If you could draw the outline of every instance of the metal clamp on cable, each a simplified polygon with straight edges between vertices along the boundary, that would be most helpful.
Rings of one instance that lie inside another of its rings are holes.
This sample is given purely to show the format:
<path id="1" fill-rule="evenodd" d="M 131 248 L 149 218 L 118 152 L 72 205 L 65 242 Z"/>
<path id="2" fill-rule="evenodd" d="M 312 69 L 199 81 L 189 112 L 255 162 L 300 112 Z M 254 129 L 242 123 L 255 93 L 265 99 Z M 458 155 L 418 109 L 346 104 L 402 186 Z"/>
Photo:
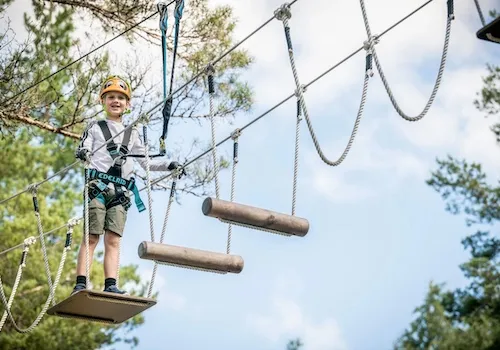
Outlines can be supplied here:
<path id="1" fill-rule="evenodd" d="M 368 40 L 364 41 L 363 48 L 365 49 L 366 53 L 366 67 L 365 69 L 367 76 L 372 77 L 374 75 L 372 63 L 373 59 L 374 46 L 379 43 L 379 37 L 376 35 L 372 35 Z"/>
<path id="2" fill-rule="evenodd" d="M 171 171 L 174 178 L 176 178 L 180 179 L 183 175 L 185 176 L 187 175 L 185 169 L 181 164 L 176 161 L 172 161 L 169 165 L 167 169 Z"/>

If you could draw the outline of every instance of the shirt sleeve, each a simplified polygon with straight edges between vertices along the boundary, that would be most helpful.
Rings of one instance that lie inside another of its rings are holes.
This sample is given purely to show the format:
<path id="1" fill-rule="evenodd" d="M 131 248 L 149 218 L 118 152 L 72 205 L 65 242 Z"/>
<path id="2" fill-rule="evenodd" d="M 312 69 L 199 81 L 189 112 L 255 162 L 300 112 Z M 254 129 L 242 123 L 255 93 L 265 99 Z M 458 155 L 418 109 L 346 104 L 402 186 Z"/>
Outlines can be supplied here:
<path id="1" fill-rule="evenodd" d="M 77 151 L 78 152 L 84 149 L 89 150 L 87 151 L 91 152 L 93 148 L 94 136 L 93 130 L 96 123 L 95 121 L 91 121 L 87 126 L 82 135 L 80 139 L 80 142 L 78 146 Z"/>
<path id="2" fill-rule="evenodd" d="M 145 155 L 145 148 L 141 137 L 138 132 L 137 128 L 133 127 L 132 136 L 131 138 L 134 142 L 130 151 L 131 154 L 140 154 Z M 168 171 L 168 162 L 166 161 L 155 159 L 150 159 L 150 171 Z M 146 170 L 146 158 L 135 158 L 136 160 L 143 169 Z"/>

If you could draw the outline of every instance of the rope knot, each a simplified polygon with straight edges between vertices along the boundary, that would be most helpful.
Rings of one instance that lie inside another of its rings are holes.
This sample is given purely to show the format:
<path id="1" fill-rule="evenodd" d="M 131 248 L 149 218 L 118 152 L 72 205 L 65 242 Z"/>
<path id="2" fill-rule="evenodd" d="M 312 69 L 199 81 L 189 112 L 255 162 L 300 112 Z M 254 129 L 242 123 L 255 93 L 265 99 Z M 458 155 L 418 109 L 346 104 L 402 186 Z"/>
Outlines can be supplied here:
<path id="1" fill-rule="evenodd" d="M 292 17 L 291 12 L 290 5 L 287 3 L 283 3 L 279 8 L 274 11 L 274 17 L 279 20 L 282 21 L 288 20 Z"/>
<path id="2" fill-rule="evenodd" d="M 24 247 L 24 250 L 27 251 L 29 250 L 29 246 L 33 245 L 36 242 L 36 238 L 32 236 L 27 238 L 26 238 L 23 243 Z"/>
<path id="3" fill-rule="evenodd" d="M 233 140 L 237 140 L 241 135 L 241 129 L 238 128 L 236 129 L 231 133 L 231 137 Z"/>
<path id="4" fill-rule="evenodd" d="M 37 189 L 39 185 L 38 183 L 34 183 L 27 186 L 27 191 L 31 192 L 34 198 L 35 196 L 36 198 L 37 193 Z"/>
<path id="5" fill-rule="evenodd" d="M 378 36 L 379 35 L 372 35 L 368 40 L 364 41 L 363 46 L 363 47 L 367 52 L 367 54 L 372 54 L 374 46 L 379 43 L 380 39 Z"/>
<path id="6" fill-rule="evenodd" d="M 205 68 L 205 73 L 208 75 L 214 75 L 215 73 L 215 68 L 213 64 L 211 63 L 209 63 Z"/>
<path id="7" fill-rule="evenodd" d="M 76 218 L 73 218 L 69 219 L 67 223 L 68 229 L 69 230 L 73 230 L 73 229 L 80 221 L 81 220 Z"/>
<path id="8" fill-rule="evenodd" d="M 295 96 L 299 98 L 300 98 L 301 94 L 305 93 L 307 91 L 307 87 L 306 86 L 302 84 L 301 86 L 300 84 L 300 88 L 296 89 L 295 92 Z"/>

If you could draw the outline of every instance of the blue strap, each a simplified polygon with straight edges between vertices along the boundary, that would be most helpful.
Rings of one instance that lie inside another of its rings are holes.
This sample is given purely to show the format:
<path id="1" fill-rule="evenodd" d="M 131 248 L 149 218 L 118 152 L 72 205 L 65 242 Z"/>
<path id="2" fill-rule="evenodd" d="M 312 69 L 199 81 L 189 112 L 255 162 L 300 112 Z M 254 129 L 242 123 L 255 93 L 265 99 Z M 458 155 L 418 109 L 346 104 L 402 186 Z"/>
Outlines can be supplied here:
<path id="1" fill-rule="evenodd" d="M 168 7 L 164 6 L 162 8 L 160 4 L 159 10 L 160 12 L 160 21 L 159 25 L 162 37 L 162 45 L 163 67 L 163 83 L 164 99 L 166 99 L 167 91 L 167 60 L 168 56 L 167 53 L 166 36 L 166 32 L 168 28 Z"/>
<path id="2" fill-rule="evenodd" d="M 140 213 L 146 209 L 144 204 L 140 197 L 138 188 L 133 180 L 127 180 L 117 176 L 109 176 L 108 174 L 98 171 L 95 169 L 86 169 L 87 173 L 88 180 L 95 179 L 99 179 L 97 186 L 103 191 L 107 186 L 106 182 L 102 181 L 100 177 L 112 183 L 120 185 L 125 185 L 127 189 L 132 191 L 134 193 L 135 201 L 137 208 Z"/>
<path id="3" fill-rule="evenodd" d="M 140 197 L 139 192 L 137 187 L 134 182 L 132 190 L 133 194 L 134 192 L 135 203 L 138 210 L 140 212 L 144 211 L 146 209 Z"/>
<path id="4" fill-rule="evenodd" d="M 183 13 L 184 5 L 184 0 L 178 0 L 176 1 L 175 12 L 175 18 L 177 23 L 176 24 L 179 22 L 182 17 Z"/>

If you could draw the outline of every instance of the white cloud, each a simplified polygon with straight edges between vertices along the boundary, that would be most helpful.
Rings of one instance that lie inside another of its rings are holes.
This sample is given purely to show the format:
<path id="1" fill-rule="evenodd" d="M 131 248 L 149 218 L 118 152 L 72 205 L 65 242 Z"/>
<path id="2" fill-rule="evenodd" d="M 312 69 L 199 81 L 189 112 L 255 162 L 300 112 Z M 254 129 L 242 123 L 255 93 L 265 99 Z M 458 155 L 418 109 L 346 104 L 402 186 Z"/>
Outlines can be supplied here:
<path id="1" fill-rule="evenodd" d="M 247 321 L 250 327 L 261 336 L 273 343 L 281 342 L 300 337 L 308 350 L 346 350 L 347 346 L 337 321 L 333 317 L 329 317 L 322 320 L 316 320 L 305 314 L 298 302 L 292 299 L 291 294 L 297 294 L 302 288 L 299 279 L 294 275 L 282 276 L 275 281 L 273 297 L 271 299 L 271 304 L 266 308 L 267 312 L 259 314 L 254 313 L 248 316 Z"/>

